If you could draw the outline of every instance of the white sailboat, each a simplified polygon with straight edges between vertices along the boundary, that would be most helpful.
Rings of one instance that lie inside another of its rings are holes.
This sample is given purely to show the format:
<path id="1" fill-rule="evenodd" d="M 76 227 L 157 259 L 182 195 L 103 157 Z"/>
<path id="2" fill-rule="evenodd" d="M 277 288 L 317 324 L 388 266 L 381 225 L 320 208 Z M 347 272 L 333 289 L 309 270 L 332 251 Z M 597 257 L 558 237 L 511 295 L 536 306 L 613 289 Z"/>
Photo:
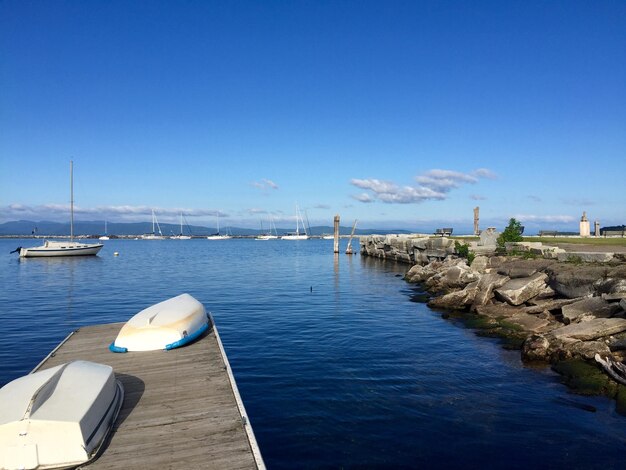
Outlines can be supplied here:
<path id="1" fill-rule="evenodd" d="M 306 227 L 305 229 L 304 221 L 301 215 L 297 205 L 296 206 L 296 232 L 287 233 L 281 237 L 284 240 L 304 240 L 309 238 L 309 236 L 306 232 Z M 304 234 L 301 234 L 299 227 L 302 222 L 302 227 Z"/>
<path id="2" fill-rule="evenodd" d="M 45 240 L 43 245 L 35 247 L 25 248 L 20 247 L 13 252 L 19 251 L 19 257 L 48 257 L 75 256 L 96 255 L 104 245 L 100 243 L 91 244 L 75 242 L 74 237 L 73 218 L 74 214 L 73 181 L 73 161 L 70 161 L 70 241 L 59 241 Z"/>
<path id="3" fill-rule="evenodd" d="M 278 239 L 276 228 L 272 218 L 270 216 L 269 223 L 269 232 L 265 234 L 260 235 L 255 238 L 257 240 L 265 240 Z M 272 235 L 272 227 L 274 232 Z"/>
<path id="4" fill-rule="evenodd" d="M 161 240 L 165 239 L 160 228 L 160 226 L 156 217 L 154 210 L 152 210 L 152 231 L 151 233 L 143 234 L 140 239 L 149 240 Z M 158 235 L 155 231 L 155 223 L 156 225 L 157 230 L 158 228 Z"/>
<path id="5" fill-rule="evenodd" d="M 225 234 L 220 234 L 219 221 L 219 211 L 217 214 L 217 231 L 215 234 L 208 236 L 207 237 L 208 240 L 220 240 L 233 238 L 229 235 Z"/>
<path id="6" fill-rule="evenodd" d="M 180 216 L 180 231 L 179 235 L 172 236 L 169 238 L 173 239 L 182 240 L 187 240 L 192 238 L 191 236 L 185 235 L 183 233 L 183 215 L 181 211 Z"/>
<path id="7" fill-rule="evenodd" d="M 107 222 L 105 219 L 105 234 L 103 236 L 99 237 L 99 240 L 109 240 L 107 229 Z"/>

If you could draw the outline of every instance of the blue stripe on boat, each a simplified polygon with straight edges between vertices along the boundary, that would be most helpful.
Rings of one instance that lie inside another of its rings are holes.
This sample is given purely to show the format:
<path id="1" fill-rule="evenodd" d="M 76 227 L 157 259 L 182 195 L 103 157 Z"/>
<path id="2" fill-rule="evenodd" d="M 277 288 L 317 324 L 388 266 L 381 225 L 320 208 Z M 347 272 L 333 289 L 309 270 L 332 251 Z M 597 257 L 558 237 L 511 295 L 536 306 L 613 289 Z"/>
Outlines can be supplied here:
<path id="1" fill-rule="evenodd" d="M 189 343 L 193 341 L 205 332 L 209 327 L 208 323 L 203 324 L 197 331 L 192 334 L 185 337 L 175 342 L 169 344 L 165 346 L 165 350 L 170 350 L 184 345 Z"/>
<path id="2" fill-rule="evenodd" d="M 127 352 L 127 348 L 123 347 L 120 347 L 116 346 L 114 342 L 112 342 L 109 347 L 109 349 L 111 352 L 118 353 L 125 353 Z"/>

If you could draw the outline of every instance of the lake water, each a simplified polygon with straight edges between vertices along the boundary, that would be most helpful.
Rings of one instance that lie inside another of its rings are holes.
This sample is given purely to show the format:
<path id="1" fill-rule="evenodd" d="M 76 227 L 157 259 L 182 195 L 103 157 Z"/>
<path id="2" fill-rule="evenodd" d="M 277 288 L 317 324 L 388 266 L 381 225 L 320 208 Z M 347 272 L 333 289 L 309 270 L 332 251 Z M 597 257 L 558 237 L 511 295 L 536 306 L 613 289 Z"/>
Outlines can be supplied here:
<path id="1" fill-rule="evenodd" d="M 266 464 L 272 469 L 305 468 L 603 468 L 624 469 L 626 450 L 626 418 L 615 414 L 613 402 L 605 398 L 572 396 L 549 369 L 531 369 L 521 365 L 519 352 L 504 351 L 496 340 L 483 338 L 412 300 L 416 290 L 401 279 L 408 266 L 363 257 L 332 254 L 332 241 L 233 240 L 108 241 L 98 257 L 21 260 L 9 252 L 17 246 L 35 246 L 34 240 L 0 240 L 0 322 L 4 336 L 0 346 L 0 386 L 28 372 L 73 329 L 85 325 L 124 321 L 149 305 L 186 291 L 198 299 L 214 316 Z M 595 413 L 580 409 L 576 403 L 595 406 Z"/>

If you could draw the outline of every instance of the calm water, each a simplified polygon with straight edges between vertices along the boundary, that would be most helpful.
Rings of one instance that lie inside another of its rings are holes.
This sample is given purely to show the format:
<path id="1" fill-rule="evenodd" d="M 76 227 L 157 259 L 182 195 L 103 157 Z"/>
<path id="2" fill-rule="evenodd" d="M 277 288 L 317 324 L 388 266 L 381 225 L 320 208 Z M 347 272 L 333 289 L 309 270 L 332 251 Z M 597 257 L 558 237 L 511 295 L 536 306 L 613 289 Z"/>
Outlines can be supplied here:
<path id="1" fill-rule="evenodd" d="M 617 415 L 610 399 L 572 396 L 550 371 L 524 368 L 517 353 L 504 351 L 495 340 L 476 337 L 473 332 L 443 319 L 424 305 L 409 300 L 416 292 L 399 277 L 407 267 L 356 256 L 332 256 L 332 241 L 228 240 L 108 241 L 98 257 L 71 259 L 20 259 L 7 253 L 18 245 L 31 246 L 33 241 L 0 240 L 0 319 L 5 337 L 0 345 L 0 385 L 28 372 L 73 329 L 83 325 L 123 321 L 147 306 L 183 292 L 191 293 L 213 313 L 268 468 L 566 468 L 625 468 L 626 418 Z M 597 412 L 582 411 L 570 401 L 596 406 Z"/>

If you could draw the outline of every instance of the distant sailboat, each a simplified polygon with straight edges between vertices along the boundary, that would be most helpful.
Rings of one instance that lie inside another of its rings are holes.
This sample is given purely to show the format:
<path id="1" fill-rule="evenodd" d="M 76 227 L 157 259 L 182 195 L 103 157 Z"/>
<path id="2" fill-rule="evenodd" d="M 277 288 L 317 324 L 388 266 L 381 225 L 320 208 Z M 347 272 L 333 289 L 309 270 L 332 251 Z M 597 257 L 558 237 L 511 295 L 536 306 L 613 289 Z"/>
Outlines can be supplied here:
<path id="1" fill-rule="evenodd" d="M 179 235 L 169 237 L 172 239 L 185 240 L 191 239 L 193 237 L 186 235 L 183 234 L 183 215 L 181 211 L 180 216 L 180 231 Z"/>
<path id="2" fill-rule="evenodd" d="M 276 228 L 272 218 L 270 216 L 269 223 L 269 232 L 265 234 L 262 234 L 256 237 L 257 240 L 265 240 L 278 239 Z M 272 226 L 273 228 L 274 234 L 272 234 Z"/>
<path id="3" fill-rule="evenodd" d="M 161 229 L 155 214 L 154 210 L 152 210 L 152 231 L 151 233 L 143 234 L 140 239 L 149 240 L 161 240 L 165 239 L 161 231 Z M 158 235 L 155 231 L 155 223 L 156 225 L 157 230 L 158 228 Z"/>
<path id="4" fill-rule="evenodd" d="M 309 238 L 308 234 L 306 233 L 306 229 L 304 223 L 304 221 L 301 215 L 297 205 L 296 206 L 296 232 L 288 233 L 280 238 L 284 240 L 304 240 Z M 299 226 L 301 221 L 304 234 L 300 234 Z"/>
<path id="5" fill-rule="evenodd" d="M 105 219 L 105 234 L 103 236 L 99 237 L 99 240 L 108 240 L 110 239 L 108 235 L 107 228 L 107 222 Z"/>
<path id="6" fill-rule="evenodd" d="M 217 218 L 217 231 L 215 234 L 208 236 L 207 237 L 208 240 L 220 240 L 233 238 L 229 235 L 225 235 L 220 234 L 219 219 L 219 211 L 216 216 Z"/>
<path id="7" fill-rule="evenodd" d="M 100 243 L 93 244 L 89 244 L 74 242 L 74 210 L 73 187 L 73 161 L 70 161 L 70 241 L 59 241 L 45 240 L 44 245 L 30 248 L 18 248 L 12 252 L 18 251 L 20 257 L 50 257 L 75 256 L 96 255 L 104 245 Z"/>

